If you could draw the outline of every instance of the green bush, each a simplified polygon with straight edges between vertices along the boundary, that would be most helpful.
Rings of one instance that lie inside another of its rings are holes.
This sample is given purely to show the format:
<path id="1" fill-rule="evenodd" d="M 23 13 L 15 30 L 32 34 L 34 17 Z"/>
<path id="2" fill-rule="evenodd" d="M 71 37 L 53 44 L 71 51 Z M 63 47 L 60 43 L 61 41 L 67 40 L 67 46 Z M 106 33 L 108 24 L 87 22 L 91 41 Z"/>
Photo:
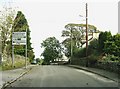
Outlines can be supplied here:
<path id="1" fill-rule="evenodd" d="M 98 56 L 93 55 L 89 55 L 91 56 L 88 56 L 88 61 L 90 66 L 94 66 L 96 63 L 98 59 Z"/>
<path id="2" fill-rule="evenodd" d="M 99 51 L 104 52 L 104 50 L 103 50 L 105 46 L 105 42 L 108 40 L 111 40 L 112 36 L 111 32 L 110 32 L 104 31 L 106 32 L 101 32 L 99 35 L 98 41 L 99 47 Z"/>
<path id="3" fill-rule="evenodd" d="M 81 48 L 77 50 L 74 52 L 73 58 L 74 57 L 78 57 L 83 58 L 81 57 L 86 57 L 86 48 Z"/>
<path id="4" fill-rule="evenodd" d="M 105 56 L 106 57 L 102 59 L 105 61 L 120 61 L 120 58 L 117 56 L 112 55 L 108 54 L 109 55 Z"/>
<path id="5" fill-rule="evenodd" d="M 44 61 L 43 59 L 39 59 L 41 60 L 37 63 L 40 65 L 42 65 Z"/>
<path id="6" fill-rule="evenodd" d="M 113 36 L 111 40 L 107 40 L 107 41 L 103 43 L 105 43 L 104 52 L 108 54 L 109 54 L 113 55 L 112 54 L 116 56 L 119 56 L 120 58 L 120 34 L 117 34 Z"/>
<path id="7" fill-rule="evenodd" d="M 87 51 L 87 56 L 93 55 L 93 54 L 97 56 L 101 55 L 100 54 L 99 50 L 98 49 L 98 40 L 96 39 L 92 39 L 94 40 L 90 41 L 90 45 L 89 43 Z M 78 57 L 81 58 L 86 57 L 86 47 L 85 47 L 83 48 L 82 48 L 75 50 L 73 55 L 74 57 Z"/>

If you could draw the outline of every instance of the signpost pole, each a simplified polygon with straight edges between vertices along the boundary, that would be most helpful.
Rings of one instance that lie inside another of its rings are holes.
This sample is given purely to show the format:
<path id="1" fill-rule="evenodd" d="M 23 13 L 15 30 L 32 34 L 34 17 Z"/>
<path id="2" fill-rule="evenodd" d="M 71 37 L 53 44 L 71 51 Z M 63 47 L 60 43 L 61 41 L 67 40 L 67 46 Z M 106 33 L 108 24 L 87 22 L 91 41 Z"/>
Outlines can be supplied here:
<path id="1" fill-rule="evenodd" d="M 14 67 L 14 45 L 12 45 L 12 67 Z"/>
<path id="2" fill-rule="evenodd" d="M 88 4 L 86 2 L 86 57 L 88 56 L 88 52 L 87 54 L 88 48 Z M 86 67 L 88 67 L 88 57 L 87 60 Z"/>
<path id="3" fill-rule="evenodd" d="M 25 45 L 26 46 L 25 49 L 25 68 L 27 68 L 27 30 L 26 28 L 26 32 L 13 32 L 12 35 L 12 65 L 14 68 L 14 45 Z"/>
<path id="4" fill-rule="evenodd" d="M 25 64 L 25 68 L 27 68 L 27 28 L 26 30 L 26 53 Z"/>
<path id="5" fill-rule="evenodd" d="M 12 34 L 12 67 L 14 67 L 14 50 L 13 39 L 13 32 Z"/>

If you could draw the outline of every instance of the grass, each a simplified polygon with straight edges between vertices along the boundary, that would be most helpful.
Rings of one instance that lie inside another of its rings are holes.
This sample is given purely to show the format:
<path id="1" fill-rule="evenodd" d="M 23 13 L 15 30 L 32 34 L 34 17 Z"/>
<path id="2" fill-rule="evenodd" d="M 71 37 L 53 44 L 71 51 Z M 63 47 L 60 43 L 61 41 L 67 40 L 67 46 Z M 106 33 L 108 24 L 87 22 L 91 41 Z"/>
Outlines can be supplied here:
<path id="1" fill-rule="evenodd" d="M 2 71 L 2 65 L 0 65 L 0 71 Z"/>
<path id="2" fill-rule="evenodd" d="M 4 70 L 2 71 L 6 70 L 10 70 L 20 68 L 25 66 L 25 57 L 19 56 L 20 55 L 15 55 L 14 62 L 14 66 L 12 66 L 12 60 L 11 62 L 12 59 L 11 58 L 7 59 L 8 60 L 2 63 L 1 70 Z M 29 64 L 28 60 L 27 63 L 28 64 Z"/>

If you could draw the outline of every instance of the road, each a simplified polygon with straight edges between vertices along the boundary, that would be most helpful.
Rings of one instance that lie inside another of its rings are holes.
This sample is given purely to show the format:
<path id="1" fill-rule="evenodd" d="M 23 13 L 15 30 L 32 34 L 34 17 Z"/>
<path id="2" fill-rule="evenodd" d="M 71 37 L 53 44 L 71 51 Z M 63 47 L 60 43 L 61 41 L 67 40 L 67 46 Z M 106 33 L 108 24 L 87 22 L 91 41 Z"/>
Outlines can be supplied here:
<path id="1" fill-rule="evenodd" d="M 118 85 L 117 83 L 113 81 L 95 74 L 85 71 L 78 69 L 73 68 L 65 66 L 55 65 L 45 65 L 41 66 L 42 65 L 38 66 L 37 66 L 32 69 L 29 73 L 25 75 L 21 78 L 9 86 L 12 87 L 117 87 Z"/>

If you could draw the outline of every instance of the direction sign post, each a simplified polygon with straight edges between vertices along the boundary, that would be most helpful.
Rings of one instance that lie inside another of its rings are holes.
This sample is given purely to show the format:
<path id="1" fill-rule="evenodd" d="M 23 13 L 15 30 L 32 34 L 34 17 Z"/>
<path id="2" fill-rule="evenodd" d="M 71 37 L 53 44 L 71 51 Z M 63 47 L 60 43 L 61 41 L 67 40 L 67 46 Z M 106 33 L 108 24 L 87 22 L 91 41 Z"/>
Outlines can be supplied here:
<path id="1" fill-rule="evenodd" d="M 25 64 L 25 68 L 27 68 L 27 28 L 26 30 L 26 55 Z"/>
<path id="2" fill-rule="evenodd" d="M 27 29 L 26 32 L 13 32 L 12 35 L 12 65 L 14 68 L 14 45 L 26 45 L 26 49 L 25 56 L 26 56 L 25 61 L 25 68 L 27 68 Z"/>
<path id="3" fill-rule="evenodd" d="M 12 45 L 12 67 L 14 67 L 14 45 Z"/>
<path id="4" fill-rule="evenodd" d="M 12 45 L 26 45 L 26 32 L 13 32 L 12 35 Z"/>

